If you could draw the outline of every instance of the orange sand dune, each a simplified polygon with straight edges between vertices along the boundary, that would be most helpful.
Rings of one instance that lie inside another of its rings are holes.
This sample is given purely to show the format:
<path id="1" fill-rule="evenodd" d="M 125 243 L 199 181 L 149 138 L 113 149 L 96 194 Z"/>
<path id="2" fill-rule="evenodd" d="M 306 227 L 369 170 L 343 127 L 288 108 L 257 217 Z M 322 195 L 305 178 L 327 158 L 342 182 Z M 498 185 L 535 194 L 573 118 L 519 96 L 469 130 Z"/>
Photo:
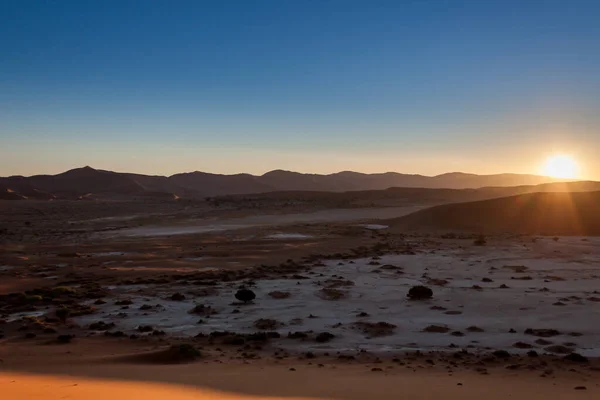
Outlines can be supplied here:
<path id="1" fill-rule="evenodd" d="M 0 374 L 0 383 L 4 398 L 18 400 L 24 399 L 31 400 L 78 399 L 93 400 L 122 399 L 137 400 L 162 400 L 166 399 L 173 400 L 236 400 L 240 399 L 251 400 L 267 399 L 262 397 L 231 394 L 205 389 L 182 386 L 163 384 L 132 382 L 126 382 L 45 376 L 14 374 Z M 269 400 L 283 399 L 280 397 L 268 397 Z"/>
<path id="2" fill-rule="evenodd" d="M 18 400 L 42 400 L 67 399 L 106 400 L 110 399 L 149 400 L 204 400 L 265 399 L 265 397 L 246 396 L 230 394 L 209 390 L 175 385 L 133 382 L 126 382 L 45 376 L 13 374 L 1 374 L 0 379 L 0 384 L 3 394 L 3 398 Z M 271 396 L 272 400 L 278 399 Z"/>
<path id="3" fill-rule="evenodd" d="M 111 376 L 120 375 L 120 379 L 134 379 L 130 381 L 86 378 L 77 376 L 40 375 L 8 372 L 0 373 L 0 385 L 3 399 L 20 400 L 84 400 L 126 399 L 131 400 L 167 400 L 294 399 L 324 399 L 347 400 L 370 399 L 402 399 L 421 400 L 432 399 L 465 400 L 476 399 L 497 400 L 516 399 L 538 400 L 598 399 L 598 386 L 593 380 L 583 383 L 580 378 L 555 380 L 529 376 L 497 374 L 483 376 L 472 373 L 459 373 L 453 376 L 441 373 L 423 371 L 415 373 L 408 371 L 400 374 L 374 373 L 361 368 L 346 366 L 331 370 L 322 370 L 302 368 L 295 372 L 291 372 L 281 366 L 258 367 L 222 364 L 218 365 L 190 365 L 163 369 L 129 366 L 125 370 L 113 364 Z M 173 381 L 178 383 L 151 383 L 142 381 L 155 379 Z M 574 390 L 575 385 L 587 384 L 587 390 Z M 107 371 L 98 371 L 100 376 L 105 375 Z M 92 371 L 84 367 L 87 373 Z"/>

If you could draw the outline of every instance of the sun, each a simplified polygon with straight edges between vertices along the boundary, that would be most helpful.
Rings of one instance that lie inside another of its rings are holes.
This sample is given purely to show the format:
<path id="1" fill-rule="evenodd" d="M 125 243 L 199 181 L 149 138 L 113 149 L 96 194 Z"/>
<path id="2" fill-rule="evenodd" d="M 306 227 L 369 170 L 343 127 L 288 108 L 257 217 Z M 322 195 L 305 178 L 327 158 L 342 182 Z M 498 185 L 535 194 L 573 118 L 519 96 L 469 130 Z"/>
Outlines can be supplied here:
<path id="1" fill-rule="evenodd" d="M 579 166 L 577 162 L 571 157 L 567 155 L 561 154 L 556 154 L 558 155 L 553 155 L 548 158 L 545 163 L 542 170 L 545 175 L 556 178 L 568 179 L 572 179 L 577 178 L 579 171 Z"/>

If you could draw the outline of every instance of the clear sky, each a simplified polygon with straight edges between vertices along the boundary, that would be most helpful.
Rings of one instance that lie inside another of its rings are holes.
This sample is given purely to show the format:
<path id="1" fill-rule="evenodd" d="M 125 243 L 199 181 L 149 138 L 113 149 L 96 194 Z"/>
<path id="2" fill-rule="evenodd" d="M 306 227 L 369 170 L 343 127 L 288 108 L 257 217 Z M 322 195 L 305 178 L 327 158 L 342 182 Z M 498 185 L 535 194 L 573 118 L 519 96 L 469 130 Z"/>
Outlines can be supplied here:
<path id="1" fill-rule="evenodd" d="M 538 173 L 545 157 L 554 153 L 567 153 L 580 163 L 582 178 L 600 178 L 600 0 L 505 0 L 501 1 L 417 0 L 376 1 L 278 0 L 153 1 L 149 0 L 56 1 L 0 0 L 0 175 L 54 173 L 85 165 L 111 170 L 159 174 L 198 170 L 222 173 L 248 172 L 261 173 L 277 168 L 322 173 L 349 170 L 368 172 L 394 171 L 432 175 L 450 171 Z"/>

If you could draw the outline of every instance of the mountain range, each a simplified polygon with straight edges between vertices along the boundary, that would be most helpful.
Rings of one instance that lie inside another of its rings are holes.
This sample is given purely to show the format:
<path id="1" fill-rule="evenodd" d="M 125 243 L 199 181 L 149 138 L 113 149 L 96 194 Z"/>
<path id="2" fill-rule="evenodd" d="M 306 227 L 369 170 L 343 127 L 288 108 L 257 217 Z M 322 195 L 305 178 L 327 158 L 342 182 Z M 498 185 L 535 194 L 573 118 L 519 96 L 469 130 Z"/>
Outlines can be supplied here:
<path id="1" fill-rule="evenodd" d="M 226 175 L 198 172 L 181 173 L 170 176 L 156 176 L 100 170 L 87 166 L 55 175 L 16 176 L 0 177 L 0 199 L 11 199 L 98 198 L 137 197 L 141 196 L 167 198 L 200 198 L 224 195 L 262 193 L 280 191 L 313 191 L 338 192 L 364 190 L 381 190 L 393 187 L 462 189 L 488 187 L 500 187 L 532 185 L 556 182 L 559 180 L 544 176 L 519 174 L 478 175 L 456 172 L 433 176 L 413 175 L 393 172 L 369 174 L 347 171 L 325 175 L 309 174 L 280 170 L 271 171 L 261 175 L 242 174 Z"/>

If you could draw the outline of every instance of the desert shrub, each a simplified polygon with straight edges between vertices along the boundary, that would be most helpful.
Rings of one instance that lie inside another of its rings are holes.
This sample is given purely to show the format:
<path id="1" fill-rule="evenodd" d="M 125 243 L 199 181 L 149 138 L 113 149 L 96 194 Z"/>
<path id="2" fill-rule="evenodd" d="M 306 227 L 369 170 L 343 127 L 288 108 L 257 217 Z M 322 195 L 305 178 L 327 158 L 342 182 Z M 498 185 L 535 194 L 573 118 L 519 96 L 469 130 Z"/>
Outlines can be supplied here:
<path id="1" fill-rule="evenodd" d="M 251 290 L 247 289 L 239 289 L 235 294 L 235 298 L 240 301 L 247 303 L 253 301 L 256 297 L 255 293 Z"/>
<path id="2" fill-rule="evenodd" d="M 273 291 L 268 293 L 269 296 L 275 299 L 283 299 L 288 298 L 292 295 L 288 292 L 280 291 Z"/>
<path id="3" fill-rule="evenodd" d="M 111 329 L 115 327 L 115 323 L 106 323 L 103 321 L 99 321 L 93 323 L 89 325 L 89 329 L 91 330 L 104 331 Z"/>
<path id="4" fill-rule="evenodd" d="M 315 338 L 316 342 L 321 343 L 323 343 L 328 342 L 334 338 L 335 338 L 335 335 L 329 332 L 320 332 Z"/>
<path id="5" fill-rule="evenodd" d="M 148 325 L 141 325 L 137 327 L 137 329 L 138 331 L 143 333 L 147 332 L 151 332 L 155 329 L 152 326 Z"/>
<path id="6" fill-rule="evenodd" d="M 481 235 L 475 239 L 473 243 L 474 245 L 478 246 L 482 246 L 486 245 L 487 242 L 485 236 L 483 235 Z"/>
<path id="7" fill-rule="evenodd" d="M 559 331 L 555 329 L 537 329 L 527 328 L 524 332 L 524 334 L 529 335 L 531 335 L 539 337 L 551 337 L 555 336 L 560 335 Z"/>
<path id="8" fill-rule="evenodd" d="M 449 331 L 451 329 L 445 326 L 437 325 L 430 325 L 423 329 L 423 332 L 432 333 L 445 333 Z"/>
<path id="9" fill-rule="evenodd" d="M 180 293 L 175 293 L 169 298 L 173 301 L 184 301 L 186 299 L 185 295 L 184 295 Z"/>
<path id="10" fill-rule="evenodd" d="M 172 345 L 166 352 L 170 362 L 190 362 L 195 360 L 201 357 L 201 352 L 197 348 L 190 344 L 185 343 L 181 344 Z"/>
<path id="11" fill-rule="evenodd" d="M 41 302 L 43 299 L 43 297 L 39 295 L 28 295 L 25 297 L 25 301 L 28 303 L 34 303 Z"/>
<path id="12" fill-rule="evenodd" d="M 57 286 L 51 290 L 51 294 L 54 296 L 68 295 L 72 295 L 76 293 L 76 290 L 70 287 L 66 286 Z"/>
<path id="13" fill-rule="evenodd" d="M 317 296 L 321 297 L 322 299 L 329 300 L 339 300 L 347 297 L 348 293 L 344 291 L 338 289 L 332 288 L 323 288 L 317 292 Z"/>
<path id="14" fill-rule="evenodd" d="M 433 291 L 429 288 L 425 286 L 420 285 L 416 286 L 412 286 L 407 295 L 411 300 L 420 300 L 429 299 L 433 297 Z"/>
<path id="15" fill-rule="evenodd" d="M 207 306 L 203 304 L 197 304 L 187 313 L 205 316 L 209 316 L 212 315 L 217 314 L 217 311 L 212 308 L 211 306 Z"/>
<path id="16" fill-rule="evenodd" d="M 55 311 L 56 318 L 57 317 L 61 322 L 66 323 L 67 318 L 70 316 L 70 310 L 66 308 L 60 308 Z"/>
<path id="17" fill-rule="evenodd" d="M 491 354 L 497 358 L 506 359 L 511 357 L 511 355 L 508 351 L 504 350 L 496 350 Z"/>
<path id="18" fill-rule="evenodd" d="M 384 322 L 379 322 L 375 323 L 371 322 L 361 322 L 355 322 L 354 325 L 355 328 L 361 331 L 365 334 L 372 337 L 377 337 L 391 335 L 395 331 L 396 325 L 390 323 Z"/>
<path id="19" fill-rule="evenodd" d="M 259 318 L 261 319 L 256 320 L 254 324 L 255 327 L 260 330 L 274 330 L 278 328 L 281 324 L 280 322 L 274 319 L 263 318 Z"/>
<path id="20" fill-rule="evenodd" d="M 295 331 L 297 332 L 289 332 L 287 337 L 291 339 L 304 339 L 308 337 L 308 333 L 299 331 Z"/>
<path id="21" fill-rule="evenodd" d="M 564 357 L 565 361 L 566 360 L 574 362 L 583 363 L 588 363 L 589 361 L 589 359 L 588 358 L 577 353 L 571 353 Z"/>
<path id="22" fill-rule="evenodd" d="M 62 334 L 64 335 L 59 335 L 57 338 L 57 342 L 63 344 L 70 343 L 74 337 L 73 335 L 67 334 Z"/>
<path id="23" fill-rule="evenodd" d="M 466 330 L 470 332 L 484 332 L 484 329 L 481 328 L 476 326 L 469 326 Z"/>

